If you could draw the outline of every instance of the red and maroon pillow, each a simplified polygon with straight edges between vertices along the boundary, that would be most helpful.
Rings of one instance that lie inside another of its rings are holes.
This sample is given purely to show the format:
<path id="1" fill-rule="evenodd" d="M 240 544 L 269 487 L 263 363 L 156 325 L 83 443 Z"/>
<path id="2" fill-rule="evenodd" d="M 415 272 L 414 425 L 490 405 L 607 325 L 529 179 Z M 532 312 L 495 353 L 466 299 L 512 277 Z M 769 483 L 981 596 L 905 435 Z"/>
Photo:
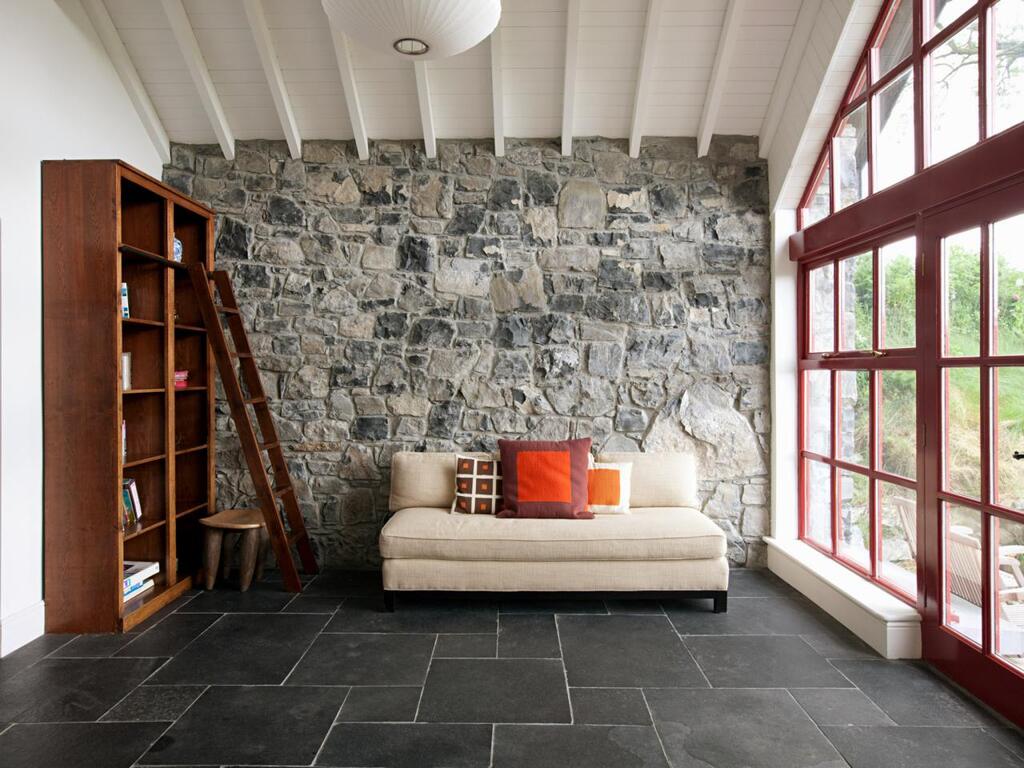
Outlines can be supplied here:
<path id="1" fill-rule="evenodd" d="M 498 517 L 590 519 L 594 515 L 587 510 L 588 490 L 588 460 L 591 444 L 591 438 L 563 441 L 524 441 L 498 440 L 503 474 L 503 494 L 504 506 Z"/>

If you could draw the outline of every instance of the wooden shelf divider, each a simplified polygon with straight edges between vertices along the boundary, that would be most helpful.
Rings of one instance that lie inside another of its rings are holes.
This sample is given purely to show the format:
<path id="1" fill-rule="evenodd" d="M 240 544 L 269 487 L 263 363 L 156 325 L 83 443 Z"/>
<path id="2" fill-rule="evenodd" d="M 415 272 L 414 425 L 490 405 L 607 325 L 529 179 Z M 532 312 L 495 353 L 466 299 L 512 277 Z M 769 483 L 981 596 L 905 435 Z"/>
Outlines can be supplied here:
<path id="1" fill-rule="evenodd" d="M 216 508 L 215 475 L 214 361 L 188 272 L 193 263 L 213 269 L 215 212 L 118 160 L 44 161 L 42 192 L 43 207 L 44 425 L 45 572 L 46 630 L 50 632 L 97 633 L 129 630 L 188 590 L 201 574 L 202 539 L 198 516 Z M 128 560 L 159 561 L 154 588 L 126 603 L 122 595 L 123 563 Z M 141 524 L 122 531 L 122 480 L 134 478 L 143 510 Z M 133 389 L 121 390 L 121 358 L 131 352 Z M 189 370 L 191 386 L 181 390 L 174 388 L 174 370 Z M 122 282 L 128 286 L 130 317 L 122 318 L 119 298 Z M 175 237 L 182 243 L 183 261 L 171 260 Z M 189 392 L 180 402 L 168 392 Z M 126 427 L 127 445 L 122 445 L 122 420 Z M 109 305 L 109 315 L 94 309 Z"/>

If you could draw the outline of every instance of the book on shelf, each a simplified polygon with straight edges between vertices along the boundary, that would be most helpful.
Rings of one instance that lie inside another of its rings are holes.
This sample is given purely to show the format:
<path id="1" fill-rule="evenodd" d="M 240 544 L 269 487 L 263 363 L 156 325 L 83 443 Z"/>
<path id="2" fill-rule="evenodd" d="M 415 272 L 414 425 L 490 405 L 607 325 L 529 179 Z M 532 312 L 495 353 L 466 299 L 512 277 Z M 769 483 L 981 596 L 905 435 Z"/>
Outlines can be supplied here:
<path id="1" fill-rule="evenodd" d="M 121 367 L 122 391 L 129 391 L 132 387 L 132 352 L 123 352 L 121 358 Z"/>
<path id="2" fill-rule="evenodd" d="M 126 560 L 123 564 L 123 592 L 127 594 L 142 584 L 147 580 L 159 573 L 160 567 L 159 562 L 149 561 L 134 561 Z"/>
<path id="3" fill-rule="evenodd" d="M 127 460 L 127 431 L 126 420 L 122 420 L 121 430 L 122 448 L 122 463 L 125 463 Z"/>
<path id="4" fill-rule="evenodd" d="M 122 530 L 127 530 L 135 524 L 132 522 L 133 514 L 132 505 L 130 493 L 127 488 L 123 487 L 122 490 Z"/>
<path id="5" fill-rule="evenodd" d="M 120 290 L 120 298 L 121 316 L 124 318 L 130 318 L 128 291 L 128 286 L 126 282 L 122 282 Z"/>
<path id="6" fill-rule="evenodd" d="M 174 388 L 187 388 L 188 384 L 189 372 L 188 370 L 176 370 L 174 373 Z"/>
<path id="7" fill-rule="evenodd" d="M 155 582 L 151 579 L 148 579 L 137 585 L 129 590 L 124 590 L 123 597 L 124 602 L 140 597 L 142 594 L 150 590 L 155 586 Z"/>
<path id="8" fill-rule="evenodd" d="M 122 482 L 122 490 L 123 504 L 125 508 L 124 517 L 124 528 L 127 529 L 140 523 L 142 518 L 142 508 L 137 486 L 135 480 L 130 478 L 125 478 Z"/>

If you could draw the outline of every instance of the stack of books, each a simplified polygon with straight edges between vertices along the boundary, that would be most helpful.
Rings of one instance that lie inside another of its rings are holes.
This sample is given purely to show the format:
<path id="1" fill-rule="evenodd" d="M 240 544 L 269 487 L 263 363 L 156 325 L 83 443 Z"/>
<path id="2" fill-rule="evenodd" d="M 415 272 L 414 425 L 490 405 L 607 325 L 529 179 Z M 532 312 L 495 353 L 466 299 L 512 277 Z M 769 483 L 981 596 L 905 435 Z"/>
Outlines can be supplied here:
<path id="1" fill-rule="evenodd" d="M 189 371 L 185 370 L 176 370 L 174 373 L 174 388 L 186 388 L 188 385 Z"/>
<path id="2" fill-rule="evenodd" d="M 159 562 L 139 561 L 127 561 L 123 562 L 123 598 L 125 602 L 141 595 L 154 587 L 153 577 L 160 571 Z"/>
<path id="3" fill-rule="evenodd" d="M 141 523 L 142 517 L 142 509 L 139 494 L 135 480 L 130 478 L 125 478 L 122 483 L 122 530 L 128 530 Z"/>

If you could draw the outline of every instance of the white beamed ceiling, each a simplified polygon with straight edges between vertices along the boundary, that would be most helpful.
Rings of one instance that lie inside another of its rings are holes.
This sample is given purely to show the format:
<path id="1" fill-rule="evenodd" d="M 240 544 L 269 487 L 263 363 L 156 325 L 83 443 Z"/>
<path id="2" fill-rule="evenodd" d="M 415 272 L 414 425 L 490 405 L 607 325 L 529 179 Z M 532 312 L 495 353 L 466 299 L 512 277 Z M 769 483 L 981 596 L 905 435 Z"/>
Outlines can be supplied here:
<path id="1" fill-rule="evenodd" d="M 573 135 L 628 138 L 649 0 L 581 0 Z M 557 137 L 561 132 L 567 0 L 504 0 L 501 22 L 505 133 L 510 137 Z M 641 120 L 643 135 L 696 136 L 728 0 L 664 0 L 658 26 L 647 109 Z M 326 17 L 319 0 L 262 0 L 267 23 L 302 139 L 350 139 L 353 135 Z M 184 0 L 184 5 L 229 124 L 237 139 L 285 138 L 241 0 Z M 217 139 L 158 0 L 103 0 L 171 141 L 215 143 Z M 714 133 L 754 135 L 759 133 L 802 0 L 750 0 L 742 10 L 739 43 L 730 65 Z M 430 94 L 437 138 L 483 138 L 493 136 L 490 47 L 487 41 L 451 59 L 428 63 Z M 417 139 L 423 136 L 413 63 L 370 51 L 353 38 L 350 52 L 369 139 Z"/>

